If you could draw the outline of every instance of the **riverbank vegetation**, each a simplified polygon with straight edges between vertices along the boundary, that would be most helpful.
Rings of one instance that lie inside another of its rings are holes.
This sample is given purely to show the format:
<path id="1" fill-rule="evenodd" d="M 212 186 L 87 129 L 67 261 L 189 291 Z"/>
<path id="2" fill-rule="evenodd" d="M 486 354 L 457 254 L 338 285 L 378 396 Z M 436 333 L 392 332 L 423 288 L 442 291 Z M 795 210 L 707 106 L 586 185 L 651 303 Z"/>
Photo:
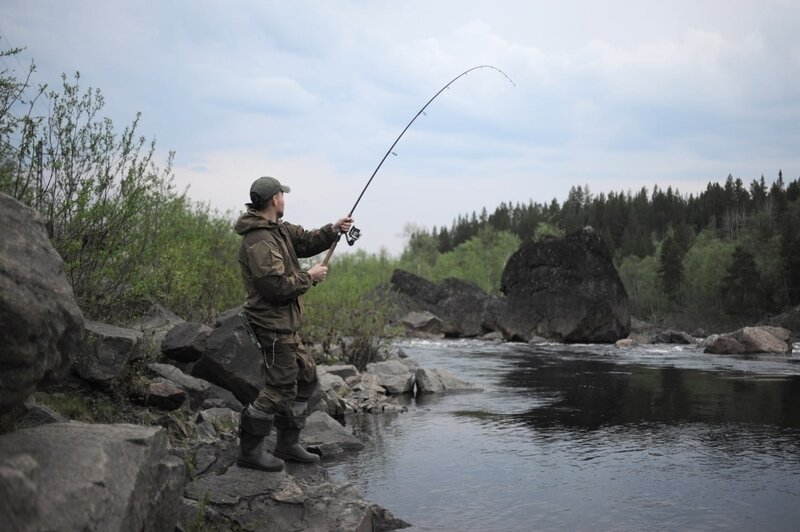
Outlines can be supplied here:
<path id="1" fill-rule="evenodd" d="M 684 195 L 670 187 L 592 194 L 587 186 L 574 186 L 563 203 L 510 202 L 482 212 L 458 216 L 449 227 L 407 227 L 408 243 L 400 256 L 340 253 L 332 259 L 330 279 L 307 294 L 308 334 L 319 341 L 334 342 L 339 337 L 370 338 L 384 333 L 388 311 L 370 295 L 375 288 L 388 283 L 394 268 L 401 268 L 437 282 L 451 276 L 473 281 L 489 293 L 498 293 L 504 264 L 521 243 L 551 236 L 561 236 L 590 224 L 599 231 L 612 252 L 637 317 L 662 324 L 714 328 L 775 313 L 800 302 L 800 180 L 785 182 L 781 172 L 772 183 L 762 176 L 747 183 L 730 175 L 723 183 L 710 182 L 701 194 Z M 190 200 L 186 193 L 174 189 L 171 152 L 159 160 L 155 142 L 139 134 L 138 116 L 121 129 L 101 113 L 105 104 L 100 90 L 81 88 L 80 75 L 63 76 L 59 88 L 36 87 L 34 66 L 18 72 L 8 67 L 0 73 L 0 190 L 37 210 L 57 251 L 61 254 L 79 304 L 89 319 L 122 324 L 158 301 L 188 320 L 209 322 L 222 310 L 240 304 L 244 297 L 236 261 L 239 238 L 231 229 L 236 213 L 218 211 Z M 2 57 L 15 60 L 20 50 L 1 51 Z M 369 357 L 370 346 L 365 344 L 358 357 Z"/>

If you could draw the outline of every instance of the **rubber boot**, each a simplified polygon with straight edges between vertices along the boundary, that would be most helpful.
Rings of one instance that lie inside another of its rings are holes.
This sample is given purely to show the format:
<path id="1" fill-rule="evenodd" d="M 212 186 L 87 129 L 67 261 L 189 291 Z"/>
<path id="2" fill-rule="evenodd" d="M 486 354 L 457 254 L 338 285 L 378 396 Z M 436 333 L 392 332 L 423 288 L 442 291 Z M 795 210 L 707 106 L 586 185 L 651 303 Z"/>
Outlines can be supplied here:
<path id="1" fill-rule="evenodd" d="M 240 418 L 240 428 L 239 435 L 240 439 L 239 450 L 236 462 L 238 466 L 272 472 L 281 471 L 284 467 L 284 461 L 265 452 L 262 447 L 263 439 L 270 434 L 273 422 L 273 417 L 257 417 L 251 414 L 245 407 Z"/>
<path id="2" fill-rule="evenodd" d="M 299 439 L 301 428 L 277 428 L 277 442 L 273 453 L 275 456 L 283 459 L 297 462 L 308 463 L 316 462 L 320 460 L 320 456 L 316 454 L 309 452 L 299 443 Z"/>

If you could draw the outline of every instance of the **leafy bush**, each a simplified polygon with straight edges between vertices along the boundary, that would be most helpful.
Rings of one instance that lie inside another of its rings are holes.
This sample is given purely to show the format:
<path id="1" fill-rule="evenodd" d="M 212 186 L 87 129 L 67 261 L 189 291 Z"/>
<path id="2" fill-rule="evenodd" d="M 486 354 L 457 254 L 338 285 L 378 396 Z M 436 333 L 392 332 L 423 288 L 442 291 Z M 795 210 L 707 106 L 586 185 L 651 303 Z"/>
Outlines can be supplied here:
<path id="1" fill-rule="evenodd" d="M 345 361 L 363 370 L 368 363 L 381 358 L 384 353 L 387 334 L 392 335 L 387 329 L 392 309 L 388 307 L 389 303 L 375 292 L 376 287 L 388 284 L 396 264 L 385 251 L 375 255 L 369 255 L 362 251 L 334 256 L 329 265 L 329 275 L 326 281 L 311 289 L 305 296 L 306 319 L 303 333 L 307 340 L 321 343 L 327 348 L 336 345 L 342 346 Z"/>
<path id="2" fill-rule="evenodd" d="M 105 104 L 99 89 L 81 90 L 79 73 L 71 80 L 63 75 L 60 90 L 32 89 L 30 79 L 35 70 L 32 64 L 24 79 L 18 80 L 11 69 L 0 72 L 0 190 L 36 209 L 42 216 L 53 245 L 64 260 L 65 271 L 81 308 L 90 319 L 121 323 L 147 309 L 154 302 L 163 303 L 189 320 L 210 321 L 219 310 L 233 306 L 244 298 L 235 257 L 240 239 L 233 233 L 231 216 L 213 211 L 206 205 L 194 204 L 172 189 L 171 153 L 163 167 L 154 163 L 155 143 L 137 135 L 139 115 L 118 134 L 111 119 L 99 116 Z M 47 116 L 34 116 L 34 102 L 47 100 L 49 106 Z M 8 50 L 0 56 L 14 56 L 20 50 Z"/>

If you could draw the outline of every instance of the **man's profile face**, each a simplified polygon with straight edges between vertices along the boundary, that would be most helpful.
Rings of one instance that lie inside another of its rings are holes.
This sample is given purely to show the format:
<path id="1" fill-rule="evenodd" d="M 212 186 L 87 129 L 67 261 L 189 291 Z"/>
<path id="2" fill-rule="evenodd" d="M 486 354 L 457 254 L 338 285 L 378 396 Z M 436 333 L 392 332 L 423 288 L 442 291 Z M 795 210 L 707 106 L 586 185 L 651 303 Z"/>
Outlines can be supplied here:
<path id="1" fill-rule="evenodd" d="M 282 218 L 284 214 L 284 193 L 281 191 L 279 191 L 275 198 L 276 213 L 278 219 Z"/>

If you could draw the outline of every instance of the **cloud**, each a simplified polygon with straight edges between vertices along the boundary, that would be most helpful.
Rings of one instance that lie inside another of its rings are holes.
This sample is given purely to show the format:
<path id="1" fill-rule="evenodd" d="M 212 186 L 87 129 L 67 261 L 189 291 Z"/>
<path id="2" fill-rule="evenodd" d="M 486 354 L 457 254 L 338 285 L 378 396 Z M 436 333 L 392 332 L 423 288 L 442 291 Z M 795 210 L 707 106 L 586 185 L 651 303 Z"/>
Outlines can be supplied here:
<path id="1" fill-rule="evenodd" d="M 782 169 L 787 177 L 800 174 L 800 133 L 795 126 L 800 118 L 800 4 L 789 1 L 673 1 L 541 2 L 465 0 L 458 2 L 264 2 L 252 0 L 229 5 L 211 1 L 51 3 L 40 0 L 7 0 L 0 8 L 0 29 L 14 45 L 29 46 L 23 59 L 36 58 L 43 81 L 57 80 L 59 72 L 81 70 L 83 83 L 102 89 L 110 116 L 120 125 L 142 110 L 141 134 L 157 137 L 160 149 L 176 149 L 176 182 L 190 187 L 190 195 L 224 210 L 241 208 L 251 179 L 268 172 L 293 182 L 291 219 L 314 226 L 348 209 L 390 144 L 424 103 L 451 78 L 477 64 L 495 64 L 515 80 L 515 88 L 493 70 L 474 71 L 446 90 L 411 127 L 386 162 L 358 210 L 366 237 L 358 244 L 374 251 L 385 245 L 398 252 L 404 224 L 447 225 L 455 216 L 508 201 L 564 199 L 571 185 L 589 184 L 593 191 L 679 183 L 683 192 L 732 173 L 747 180 Z"/>

